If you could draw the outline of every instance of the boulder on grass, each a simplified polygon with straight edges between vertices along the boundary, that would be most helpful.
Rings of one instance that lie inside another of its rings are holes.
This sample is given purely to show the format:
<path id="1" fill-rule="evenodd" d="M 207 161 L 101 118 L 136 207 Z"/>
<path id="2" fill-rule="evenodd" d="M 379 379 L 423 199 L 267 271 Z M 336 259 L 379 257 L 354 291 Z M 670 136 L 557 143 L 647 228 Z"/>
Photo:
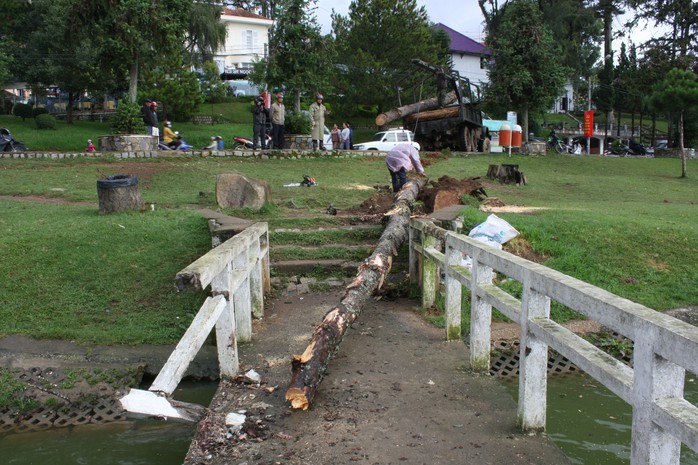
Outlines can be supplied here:
<path id="1" fill-rule="evenodd" d="M 216 183 L 216 199 L 219 206 L 225 208 L 246 208 L 261 209 L 266 202 L 271 202 L 271 188 L 265 181 L 253 179 L 237 173 L 222 173 L 217 176 Z"/>

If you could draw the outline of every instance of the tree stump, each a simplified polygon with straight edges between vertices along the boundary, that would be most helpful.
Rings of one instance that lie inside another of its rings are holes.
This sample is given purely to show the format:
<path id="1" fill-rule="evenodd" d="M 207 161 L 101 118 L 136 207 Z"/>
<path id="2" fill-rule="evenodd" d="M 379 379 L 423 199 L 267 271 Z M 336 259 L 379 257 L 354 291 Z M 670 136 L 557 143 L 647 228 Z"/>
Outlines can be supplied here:
<path id="1" fill-rule="evenodd" d="M 488 171 L 486 177 L 493 180 L 499 180 L 499 181 L 507 184 L 512 183 L 519 185 L 521 184 L 526 185 L 527 181 L 523 172 L 519 171 L 519 165 L 511 164 L 503 164 L 501 165 L 489 165 Z"/>
<path id="2" fill-rule="evenodd" d="M 100 214 L 106 214 L 116 212 L 121 212 L 131 210 L 140 210 L 142 206 L 142 202 L 138 186 L 138 177 L 124 174 L 120 174 L 107 177 L 97 181 L 97 186 Z"/>

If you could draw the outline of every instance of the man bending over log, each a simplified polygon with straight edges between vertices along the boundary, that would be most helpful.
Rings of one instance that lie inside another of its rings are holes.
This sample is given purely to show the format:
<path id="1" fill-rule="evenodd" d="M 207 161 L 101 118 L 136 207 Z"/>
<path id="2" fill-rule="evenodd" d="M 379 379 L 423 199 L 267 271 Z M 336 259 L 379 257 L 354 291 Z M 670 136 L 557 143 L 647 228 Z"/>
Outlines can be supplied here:
<path id="1" fill-rule="evenodd" d="M 415 168 L 418 173 L 423 175 L 425 172 L 421 163 L 418 150 L 410 144 L 405 143 L 396 145 L 394 148 L 390 150 L 386 158 L 386 164 L 389 170 L 391 176 L 393 191 L 395 193 L 399 192 L 406 182 L 407 172 Z"/>

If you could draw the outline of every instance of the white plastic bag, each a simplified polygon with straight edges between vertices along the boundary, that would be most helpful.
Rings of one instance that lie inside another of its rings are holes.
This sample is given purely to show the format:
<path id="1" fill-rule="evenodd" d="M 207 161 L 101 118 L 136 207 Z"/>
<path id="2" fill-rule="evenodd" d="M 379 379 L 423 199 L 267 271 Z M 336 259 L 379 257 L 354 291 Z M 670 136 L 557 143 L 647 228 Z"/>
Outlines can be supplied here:
<path id="1" fill-rule="evenodd" d="M 470 232 L 468 236 L 497 249 L 501 250 L 503 244 L 517 236 L 520 233 L 507 222 L 493 214 L 490 214 L 486 221 L 476 226 Z M 460 265 L 470 269 L 472 268 L 472 261 L 471 257 L 464 255 Z"/>
<path id="2" fill-rule="evenodd" d="M 469 234 L 470 237 L 481 241 L 496 247 L 495 243 L 499 245 L 500 250 L 502 245 L 517 236 L 520 233 L 507 222 L 493 214 L 490 214 L 485 222 L 478 225 L 471 230 Z"/>

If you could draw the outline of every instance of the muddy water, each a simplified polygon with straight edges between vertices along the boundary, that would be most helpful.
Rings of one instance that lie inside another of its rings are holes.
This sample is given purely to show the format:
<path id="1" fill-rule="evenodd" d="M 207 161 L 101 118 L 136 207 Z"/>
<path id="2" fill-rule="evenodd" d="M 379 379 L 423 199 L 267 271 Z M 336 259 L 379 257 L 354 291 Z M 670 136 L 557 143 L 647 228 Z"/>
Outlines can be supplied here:
<path id="1" fill-rule="evenodd" d="M 194 424 L 154 419 L 145 419 L 97 425 L 80 426 L 17 434 L 9 433 L 0 435 L 0 464 L 5 465 L 83 465 L 166 465 L 181 464 L 188 450 L 195 428 Z M 198 383 L 182 382 L 174 396 L 178 400 L 208 405 L 218 384 L 211 382 Z"/>
<path id="2" fill-rule="evenodd" d="M 97 464 L 104 465 L 169 465 L 182 463 L 194 433 L 194 425 L 169 421 L 151 419 L 101 425 L 56 429 L 42 432 L 0 435 L 0 462 L 4 465 L 50 464 L 55 465 Z M 574 375 L 550 377 L 548 397 L 548 434 L 575 465 L 629 465 L 631 411 L 630 407 L 593 379 L 585 375 Z M 180 400 L 208 405 L 216 387 L 216 383 L 183 383 L 174 396 Z M 686 385 L 686 397 L 693 403 L 698 403 L 698 379 L 688 378 Z M 688 449 L 683 451 L 681 465 L 698 465 L 698 455 Z M 513 378 L 505 383 L 514 397 L 516 395 L 517 385 Z"/>
<path id="3" fill-rule="evenodd" d="M 548 404 L 547 427 L 548 434 L 574 465 L 628 465 L 630 461 L 630 449 L 632 412 L 631 407 L 594 379 L 584 374 L 570 374 L 572 375 L 550 377 L 548 387 Z M 687 377 L 685 392 L 685 398 L 695 404 L 698 400 L 698 379 Z M 698 455 L 684 446 L 681 461 L 681 465 L 698 465 Z M 513 376 L 511 381 L 507 380 L 506 384 L 513 396 L 517 395 L 518 386 Z"/>

